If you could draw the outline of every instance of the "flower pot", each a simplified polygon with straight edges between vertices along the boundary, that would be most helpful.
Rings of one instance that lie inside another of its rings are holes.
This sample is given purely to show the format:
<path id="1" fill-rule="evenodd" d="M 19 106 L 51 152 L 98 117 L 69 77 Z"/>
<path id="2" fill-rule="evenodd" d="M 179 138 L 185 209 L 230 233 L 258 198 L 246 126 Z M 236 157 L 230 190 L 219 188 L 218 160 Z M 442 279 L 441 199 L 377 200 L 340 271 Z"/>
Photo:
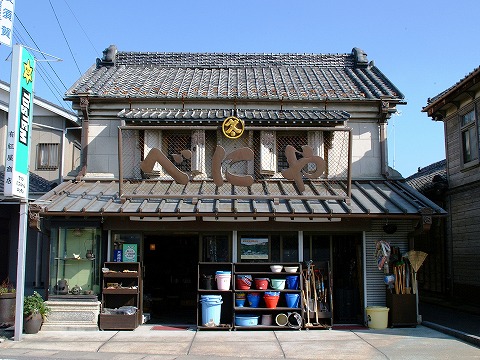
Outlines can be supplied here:
<path id="1" fill-rule="evenodd" d="M 24 317 L 23 327 L 26 334 L 34 334 L 38 333 L 41 327 L 43 322 L 43 318 L 41 314 L 40 313 L 36 313 L 36 314 L 25 316 Z"/>
<path id="2" fill-rule="evenodd" d="M 12 326 L 15 322 L 16 297 L 16 293 L 5 293 L 0 295 L 0 326 Z"/>

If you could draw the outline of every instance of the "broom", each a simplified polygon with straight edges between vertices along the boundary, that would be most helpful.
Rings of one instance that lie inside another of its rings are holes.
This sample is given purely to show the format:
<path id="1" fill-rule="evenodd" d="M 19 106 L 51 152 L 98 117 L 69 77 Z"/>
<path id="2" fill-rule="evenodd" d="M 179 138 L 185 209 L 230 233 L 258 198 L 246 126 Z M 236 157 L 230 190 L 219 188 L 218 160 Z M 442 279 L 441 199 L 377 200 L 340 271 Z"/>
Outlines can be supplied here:
<path id="1" fill-rule="evenodd" d="M 406 257 L 407 257 L 410 263 L 413 270 L 413 282 L 412 287 L 413 291 L 416 296 L 416 306 L 417 318 L 417 322 L 421 322 L 419 320 L 418 302 L 419 304 L 418 297 L 418 292 L 417 273 L 419 269 L 423 263 L 428 254 L 424 252 L 420 251 L 411 250 L 406 253 Z"/>

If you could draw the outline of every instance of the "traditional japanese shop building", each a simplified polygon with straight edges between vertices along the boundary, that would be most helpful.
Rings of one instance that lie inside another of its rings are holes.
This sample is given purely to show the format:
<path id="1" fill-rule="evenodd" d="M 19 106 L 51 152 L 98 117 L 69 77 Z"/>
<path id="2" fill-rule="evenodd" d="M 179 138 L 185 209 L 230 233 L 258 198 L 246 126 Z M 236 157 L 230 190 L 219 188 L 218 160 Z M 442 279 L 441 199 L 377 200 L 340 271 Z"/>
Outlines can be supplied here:
<path id="1" fill-rule="evenodd" d="M 374 254 L 377 241 L 384 240 L 406 252 L 409 248 L 409 237 L 415 232 L 425 231 L 445 211 L 405 184 L 402 176 L 387 166 L 387 121 L 404 101 L 404 96 L 373 63 L 369 62 L 366 53 L 357 48 L 346 54 L 252 54 L 120 52 L 111 45 L 104 54 L 66 93 L 82 120 L 82 171 L 76 180 L 63 183 L 34 203 L 30 211 L 39 215 L 42 228 L 50 230 L 51 254 L 49 292 L 58 292 L 58 280 L 64 278 L 89 294 L 101 294 L 101 269 L 106 261 L 113 261 L 129 254 L 143 265 L 143 311 L 159 318 L 167 314 L 186 315 L 194 324 L 197 291 L 199 262 L 243 263 L 248 262 L 290 263 L 313 260 L 315 264 L 329 262 L 333 280 L 334 323 L 364 323 L 366 305 L 385 305 L 384 273 L 378 269 Z M 87 252 L 94 254 L 87 266 L 65 267 L 65 260 L 75 255 L 85 259 Z M 262 249 L 253 253 L 248 243 L 263 244 Z"/>

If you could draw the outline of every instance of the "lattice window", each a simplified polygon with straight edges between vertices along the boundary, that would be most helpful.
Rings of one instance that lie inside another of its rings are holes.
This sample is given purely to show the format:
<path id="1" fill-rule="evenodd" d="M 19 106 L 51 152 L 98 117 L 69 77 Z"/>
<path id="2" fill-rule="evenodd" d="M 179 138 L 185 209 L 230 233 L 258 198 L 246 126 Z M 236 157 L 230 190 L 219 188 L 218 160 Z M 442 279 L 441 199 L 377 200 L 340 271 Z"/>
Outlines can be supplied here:
<path id="1" fill-rule="evenodd" d="M 60 145 L 57 143 L 40 143 L 37 147 L 37 170 L 54 170 L 58 169 L 59 165 L 59 153 Z"/>

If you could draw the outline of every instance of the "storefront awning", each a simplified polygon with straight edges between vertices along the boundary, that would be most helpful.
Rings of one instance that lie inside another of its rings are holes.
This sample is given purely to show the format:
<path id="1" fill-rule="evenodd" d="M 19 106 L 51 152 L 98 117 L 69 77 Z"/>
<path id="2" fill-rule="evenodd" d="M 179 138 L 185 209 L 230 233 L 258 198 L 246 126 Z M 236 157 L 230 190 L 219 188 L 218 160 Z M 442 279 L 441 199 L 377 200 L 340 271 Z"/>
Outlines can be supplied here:
<path id="1" fill-rule="evenodd" d="M 400 180 L 372 180 L 352 181 L 351 197 L 349 201 L 333 199 L 269 197 L 266 193 L 258 197 L 246 197 L 234 198 L 230 196 L 223 198 L 203 193 L 182 197 L 182 195 L 151 198 L 148 195 L 152 185 L 144 182 L 123 184 L 127 194 L 136 194 L 136 197 L 120 197 L 118 181 L 98 180 L 83 180 L 76 182 L 67 182 L 63 183 L 31 204 L 30 211 L 44 216 L 128 216 L 141 219 L 152 218 L 165 221 L 202 219 L 206 221 L 216 219 L 227 218 L 284 221 L 288 220 L 307 221 L 321 221 L 351 217 L 369 218 L 374 217 L 403 218 L 417 218 L 428 214 L 434 216 L 446 215 L 445 211 L 434 203 Z"/>

